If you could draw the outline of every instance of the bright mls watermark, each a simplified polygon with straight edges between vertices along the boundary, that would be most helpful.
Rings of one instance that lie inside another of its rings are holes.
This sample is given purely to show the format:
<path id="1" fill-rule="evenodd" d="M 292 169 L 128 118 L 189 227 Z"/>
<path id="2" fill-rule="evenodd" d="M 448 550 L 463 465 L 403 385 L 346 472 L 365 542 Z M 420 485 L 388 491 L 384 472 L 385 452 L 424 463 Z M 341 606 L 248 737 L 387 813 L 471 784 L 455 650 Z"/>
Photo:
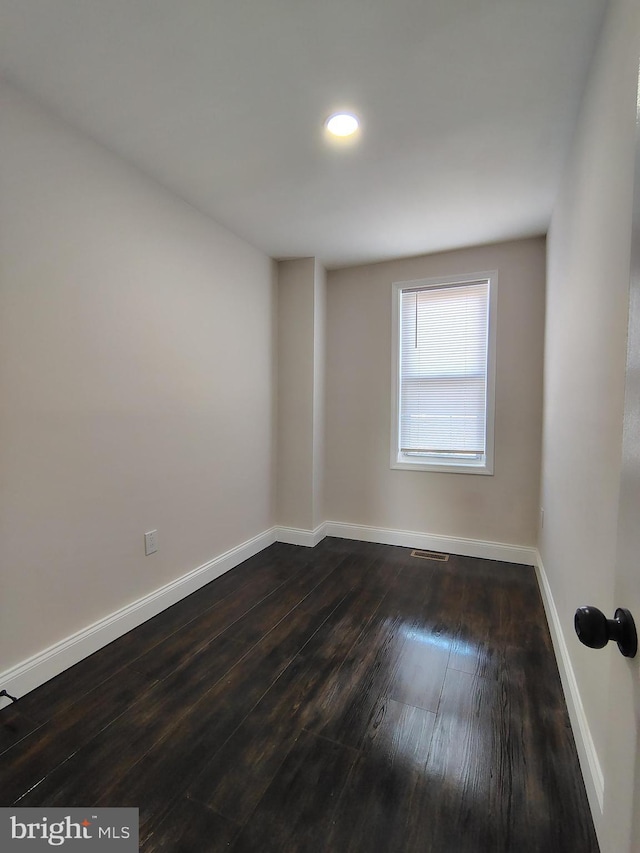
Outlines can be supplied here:
<path id="1" fill-rule="evenodd" d="M 74 851 L 100 851 L 116 853 L 138 853 L 139 812 L 137 808 L 0 808 L 0 851 L 9 853 L 58 849 Z"/>

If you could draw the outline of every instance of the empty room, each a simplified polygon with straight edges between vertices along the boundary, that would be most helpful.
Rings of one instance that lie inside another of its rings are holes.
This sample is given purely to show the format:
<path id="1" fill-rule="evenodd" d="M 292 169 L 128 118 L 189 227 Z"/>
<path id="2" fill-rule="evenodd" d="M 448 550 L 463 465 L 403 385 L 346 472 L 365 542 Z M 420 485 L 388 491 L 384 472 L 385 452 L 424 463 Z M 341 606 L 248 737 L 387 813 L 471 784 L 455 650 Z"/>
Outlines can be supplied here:
<path id="1" fill-rule="evenodd" d="M 640 177 L 640 4 L 635 0 L 296 0 L 49 0 L 0 0 L 0 848 L 4 851 L 67 845 L 127 851 L 514 853 L 634 853 L 640 849 L 640 670 L 634 617 L 640 618 Z"/>

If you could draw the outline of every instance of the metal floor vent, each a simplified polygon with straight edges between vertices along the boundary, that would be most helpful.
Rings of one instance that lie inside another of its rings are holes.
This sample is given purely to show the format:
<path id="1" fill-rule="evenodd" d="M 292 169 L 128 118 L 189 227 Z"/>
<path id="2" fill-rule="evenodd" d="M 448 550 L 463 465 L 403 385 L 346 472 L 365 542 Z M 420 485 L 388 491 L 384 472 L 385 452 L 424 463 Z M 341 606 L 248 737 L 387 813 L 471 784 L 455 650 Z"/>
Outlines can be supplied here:
<path id="1" fill-rule="evenodd" d="M 412 550 L 411 556 L 422 559 L 443 562 L 447 562 L 450 555 L 445 553 L 435 552 L 419 550 Z"/>

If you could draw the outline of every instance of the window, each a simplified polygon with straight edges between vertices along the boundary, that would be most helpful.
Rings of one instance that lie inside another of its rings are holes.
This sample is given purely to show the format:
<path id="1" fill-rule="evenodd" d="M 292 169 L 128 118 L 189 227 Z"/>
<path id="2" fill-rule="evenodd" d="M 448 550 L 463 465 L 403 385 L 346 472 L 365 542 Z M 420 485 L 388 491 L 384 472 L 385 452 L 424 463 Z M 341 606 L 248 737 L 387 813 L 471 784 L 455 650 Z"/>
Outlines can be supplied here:
<path id="1" fill-rule="evenodd" d="M 493 440 L 497 272 L 443 279 L 395 283 L 393 289 L 393 398 L 391 468 L 485 474 L 493 474 Z"/>

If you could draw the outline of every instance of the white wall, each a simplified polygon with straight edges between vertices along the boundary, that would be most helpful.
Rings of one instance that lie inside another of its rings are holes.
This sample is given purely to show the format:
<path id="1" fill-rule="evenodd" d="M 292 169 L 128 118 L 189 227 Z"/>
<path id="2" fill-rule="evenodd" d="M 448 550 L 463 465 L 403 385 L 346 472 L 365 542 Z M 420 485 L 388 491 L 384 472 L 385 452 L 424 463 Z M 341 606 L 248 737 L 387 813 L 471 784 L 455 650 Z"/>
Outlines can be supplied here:
<path id="1" fill-rule="evenodd" d="M 315 257 L 280 261 L 278 266 L 278 394 L 277 481 L 277 520 L 279 525 L 308 533 L 323 523 L 325 373 L 326 273 Z M 311 544 L 308 536 L 291 540 Z"/>
<path id="2" fill-rule="evenodd" d="M 313 529 L 314 435 L 314 282 L 315 258 L 305 258 L 278 262 L 278 359 L 277 520 L 283 526 L 307 530 Z"/>
<path id="3" fill-rule="evenodd" d="M 273 264 L 269 259 L 44 112 L 3 83 L 0 88 L 0 142 L 0 459 L 1 671 L 271 527 L 274 522 Z M 145 559 L 142 533 L 158 528 L 160 552 Z"/>
<path id="4" fill-rule="evenodd" d="M 606 24 L 591 68 L 575 138 L 548 236 L 548 266 L 543 447 L 541 501 L 546 513 L 539 547 L 598 760 L 602 765 L 607 735 L 608 654 L 590 651 L 579 643 L 573 631 L 573 613 L 580 604 L 594 604 L 611 615 L 614 609 L 614 570 L 621 453 L 629 278 L 629 263 L 639 22 L 637 0 L 618 0 L 610 4 Z"/>
<path id="5" fill-rule="evenodd" d="M 331 521 L 524 546 L 535 545 L 537 529 L 540 455 L 545 257 L 545 239 L 537 238 L 339 270 L 328 273 L 327 355 L 326 514 Z M 392 282 L 485 271 L 498 269 L 496 421 L 495 426 L 495 476 L 390 470 Z"/>
<path id="6" fill-rule="evenodd" d="M 324 502 L 325 456 L 326 387 L 326 271 L 316 258 L 314 270 L 314 378 L 313 382 L 314 408 L 313 466 L 313 512 L 312 529 L 315 529 L 326 520 Z"/>

